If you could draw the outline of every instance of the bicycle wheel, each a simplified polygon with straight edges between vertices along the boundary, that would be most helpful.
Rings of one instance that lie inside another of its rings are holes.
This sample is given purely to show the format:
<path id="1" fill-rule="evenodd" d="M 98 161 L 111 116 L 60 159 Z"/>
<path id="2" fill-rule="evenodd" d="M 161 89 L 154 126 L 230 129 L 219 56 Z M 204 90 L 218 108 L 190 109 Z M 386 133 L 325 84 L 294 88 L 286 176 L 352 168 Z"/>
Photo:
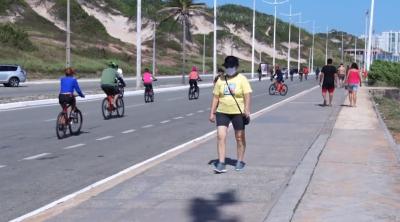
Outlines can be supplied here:
<path id="1" fill-rule="evenodd" d="M 282 96 L 286 96 L 288 92 L 288 86 L 285 84 L 283 84 L 281 89 L 280 94 Z"/>
<path id="2" fill-rule="evenodd" d="M 56 134 L 58 139 L 61 139 L 65 137 L 66 135 L 67 126 L 66 121 L 66 115 L 62 112 L 60 112 L 57 118 L 56 127 Z"/>
<path id="3" fill-rule="evenodd" d="M 190 87 L 189 90 L 188 94 L 189 100 L 193 100 L 194 98 L 194 87 Z"/>
<path id="4" fill-rule="evenodd" d="M 119 96 L 116 102 L 117 110 L 116 108 L 117 114 L 118 117 L 123 117 L 124 115 L 125 108 L 124 105 L 124 100 L 120 97 Z"/>
<path id="5" fill-rule="evenodd" d="M 154 102 L 154 92 L 152 89 L 150 92 L 150 101 L 153 102 Z"/>
<path id="6" fill-rule="evenodd" d="M 195 90 L 194 95 L 194 99 L 196 99 L 196 101 L 199 97 L 200 91 L 199 87 L 196 87 Z"/>
<path id="7" fill-rule="evenodd" d="M 119 97 L 122 98 L 123 98 L 124 94 L 124 87 L 120 86 L 119 89 Z"/>
<path id="8" fill-rule="evenodd" d="M 104 118 L 105 120 L 106 118 L 106 120 L 111 118 L 111 114 L 112 114 L 109 107 L 109 103 L 107 98 L 104 98 L 102 102 L 102 114 Z"/>
<path id="9" fill-rule="evenodd" d="M 71 135 L 79 135 L 80 131 L 81 131 L 82 123 L 83 119 L 82 114 L 80 110 L 76 108 L 75 111 L 71 111 L 69 119 L 70 119 L 69 128 Z"/>
<path id="10" fill-rule="evenodd" d="M 276 89 L 275 84 L 271 84 L 269 88 L 269 95 L 275 95 Z"/>
<path id="11" fill-rule="evenodd" d="M 146 90 L 145 89 L 144 97 L 145 103 L 149 103 L 150 101 L 150 96 L 148 91 Z"/>

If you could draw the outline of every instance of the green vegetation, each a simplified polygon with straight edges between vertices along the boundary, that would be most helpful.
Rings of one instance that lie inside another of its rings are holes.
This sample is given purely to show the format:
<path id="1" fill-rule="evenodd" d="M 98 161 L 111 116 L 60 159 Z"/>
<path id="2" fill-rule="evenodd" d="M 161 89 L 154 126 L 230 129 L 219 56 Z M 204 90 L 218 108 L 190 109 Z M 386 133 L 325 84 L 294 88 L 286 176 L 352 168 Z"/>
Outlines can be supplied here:
<path id="1" fill-rule="evenodd" d="M 24 31 L 11 24 L 7 24 L 3 25 L 0 25 L 0 46 L 3 47 L 11 47 L 19 50 L 26 51 L 33 51 L 35 48 L 32 43 L 29 39 L 28 34 Z"/>
<path id="2" fill-rule="evenodd" d="M 376 84 L 384 84 L 390 86 L 395 86 L 400 87 L 400 63 L 396 63 L 383 61 L 373 61 L 375 62 L 371 65 L 370 70 L 368 77 L 369 81 L 369 84 L 373 85 Z"/>
<path id="3" fill-rule="evenodd" d="M 397 100 L 393 98 L 383 97 L 376 97 L 375 95 L 374 99 L 378 106 L 379 111 L 380 111 L 385 123 L 392 134 L 396 140 L 399 145 L 400 143 L 400 124 L 399 126 L 400 118 L 400 101 Z"/>
<path id="4" fill-rule="evenodd" d="M 6 15 L 7 10 L 15 6 L 26 6 L 26 2 L 25 4 L 24 0 L 0 0 L 0 15 Z"/>

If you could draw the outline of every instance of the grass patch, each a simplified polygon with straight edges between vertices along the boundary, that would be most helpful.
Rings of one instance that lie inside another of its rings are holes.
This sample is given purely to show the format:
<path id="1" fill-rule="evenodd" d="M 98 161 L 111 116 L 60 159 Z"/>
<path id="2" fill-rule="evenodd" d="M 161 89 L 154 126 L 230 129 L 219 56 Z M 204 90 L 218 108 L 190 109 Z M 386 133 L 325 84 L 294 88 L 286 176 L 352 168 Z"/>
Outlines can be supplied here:
<path id="1" fill-rule="evenodd" d="M 377 104 L 378 104 L 378 108 L 381 113 L 383 119 L 388 128 L 391 132 L 395 139 L 398 145 L 400 142 L 400 101 L 394 99 L 383 97 L 379 97 L 375 96 L 374 99 Z"/>

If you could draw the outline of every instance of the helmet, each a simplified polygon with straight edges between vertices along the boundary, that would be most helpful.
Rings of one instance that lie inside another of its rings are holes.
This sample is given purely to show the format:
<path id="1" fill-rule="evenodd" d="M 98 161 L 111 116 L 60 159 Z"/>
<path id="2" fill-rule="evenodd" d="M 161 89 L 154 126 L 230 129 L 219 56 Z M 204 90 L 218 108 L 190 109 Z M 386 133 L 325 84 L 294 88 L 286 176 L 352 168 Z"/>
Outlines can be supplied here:
<path id="1" fill-rule="evenodd" d="M 114 61 L 110 61 L 108 65 L 110 65 L 108 66 L 115 69 L 119 67 L 118 66 Z"/>
<path id="2" fill-rule="evenodd" d="M 192 71 L 197 71 L 197 67 L 195 66 L 193 66 L 192 69 Z"/>

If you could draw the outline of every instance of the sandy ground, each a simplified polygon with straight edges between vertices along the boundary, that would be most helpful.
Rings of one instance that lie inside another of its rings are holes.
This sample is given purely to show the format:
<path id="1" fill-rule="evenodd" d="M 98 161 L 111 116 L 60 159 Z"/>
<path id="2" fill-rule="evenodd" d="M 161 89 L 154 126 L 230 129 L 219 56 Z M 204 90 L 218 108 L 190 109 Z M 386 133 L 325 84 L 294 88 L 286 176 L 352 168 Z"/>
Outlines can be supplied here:
<path id="1" fill-rule="evenodd" d="M 58 20 L 56 17 L 50 14 L 50 10 L 54 5 L 54 3 L 47 1 L 41 4 L 38 4 L 39 0 L 25 0 L 34 11 L 38 14 L 54 24 L 57 27 L 62 30 L 66 31 L 66 27 L 63 21 Z"/>

